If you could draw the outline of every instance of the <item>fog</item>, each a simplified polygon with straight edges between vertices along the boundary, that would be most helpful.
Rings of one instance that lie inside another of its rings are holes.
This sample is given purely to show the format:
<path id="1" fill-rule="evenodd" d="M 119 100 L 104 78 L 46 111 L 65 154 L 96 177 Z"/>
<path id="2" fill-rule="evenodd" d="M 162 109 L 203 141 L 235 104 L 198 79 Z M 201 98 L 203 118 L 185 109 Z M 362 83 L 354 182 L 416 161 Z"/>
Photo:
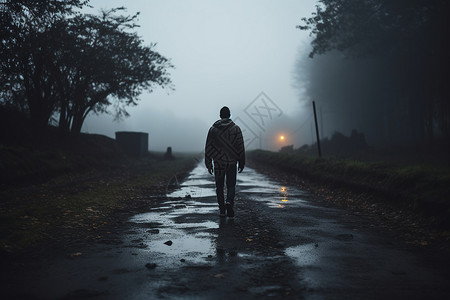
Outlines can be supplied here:
<path id="1" fill-rule="evenodd" d="M 176 151 L 199 151 L 203 149 L 208 129 L 219 117 L 220 108 L 226 105 L 231 109 L 232 119 L 242 127 L 249 148 L 261 148 L 275 150 L 292 143 L 296 147 L 312 141 L 311 128 L 311 106 L 302 84 L 295 79 L 296 61 L 310 51 L 310 39 L 307 33 L 296 28 L 301 18 L 310 16 L 315 6 L 315 0 L 264 1 L 254 0 L 211 1 L 207 0 L 177 1 L 135 0 L 129 1 L 92 0 L 86 12 L 96 13 L 101 9 L 125 6 L 129 15 L 140 11 L 138 32 L 146 44 L 157 42 L 155 50 L 172 61 L 175 67 L 170 73 L 175 87 L 174 92 L 156 88 L 152 93 L 144 92 L 139 98 L 139 104 L 128 109 L 130 117 L 116 123 L 111 115 L 89 115 L 83 125 L 82 132 L 102 134 L 113 137 L 116 131 L 132 131 L 149 132 L 149 150 L 161 151 L 170 146 Z M 259 119 L 252 110 L 264 103 L 273 108 L 274 114 Z M 279 134 L 287 135 L 284 141 L 279 140 Z"/>
<path id="2" fill-rule="evenodd" d="M 449 59 L 448 52 L 443 45 L 448 45 L 448 1 L 349 1 L 332 1 L 310 18 L 302 20 L 302 28 L 316 33 L 310 45 L 315 49 L 310 54 L 313 60 L 299 54 L 295 74 L 296 80 L 308 96 L 299 100 L 314 99 L 319 109 L 320 130 L 323 136 L 328 137 L 337 131 L 348 136 L 353 129 L 363 133 L 368 143 L 375 146 L 414 145 L 420 144 L 428 146 L 437 141 L 448 139 L 450 131 L 450 113 L 448 102 L 448 77 Z"/>

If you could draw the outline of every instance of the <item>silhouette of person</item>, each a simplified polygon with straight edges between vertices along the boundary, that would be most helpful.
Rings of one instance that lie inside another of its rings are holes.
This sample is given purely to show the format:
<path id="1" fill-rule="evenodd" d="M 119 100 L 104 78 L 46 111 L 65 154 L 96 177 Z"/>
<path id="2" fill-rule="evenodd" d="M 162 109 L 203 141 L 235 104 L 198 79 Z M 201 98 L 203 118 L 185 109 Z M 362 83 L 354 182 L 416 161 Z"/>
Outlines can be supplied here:
<path id="1" fill-rule="evenodd" d="M 245 165 L 245 149 L 241 128 L 230 119 L 231 114 L 228 107 L 224 106 L 220 111 L 220 120 L 216 121 L 209 130 L 207 137 L 205 149 L 205 164 L 210 174 L 214 172 L 216 189 L 217 200 L 219 205 L 220 216 L 225 217 L 234 218 L 234 204 L 237 169 L 237 163 L 240 174 L 243 170 Z M 226 184 L 227 191 L 225 200 L 224 193 L 224 180 Z"/>

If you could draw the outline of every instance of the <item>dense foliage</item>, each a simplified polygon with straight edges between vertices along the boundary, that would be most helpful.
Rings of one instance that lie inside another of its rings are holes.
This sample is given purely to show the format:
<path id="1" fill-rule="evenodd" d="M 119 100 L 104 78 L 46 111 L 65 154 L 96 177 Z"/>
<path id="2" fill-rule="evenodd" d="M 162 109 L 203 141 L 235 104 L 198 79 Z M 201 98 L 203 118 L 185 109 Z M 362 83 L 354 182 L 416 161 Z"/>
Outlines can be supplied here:
<path id="1" fill-rule="evenodd" d="M 347 131 L 354 128 L 365 132 L 369 140 L 385 144 L 424 141 L 439 137 L 450 138 L 450 101 L 446 82 L 450 66 L 450 61 L 447 46 L 450 42 L 450 21 L 447 17 L 450 6 L 450 2 L 443 0 L 401 0 L 395 1 L 373 0 L 320 0 L 315 13 L 309 18 L 302 18 L 303 24 L 297 28 L 310 31 L 312 38 L 310 57 L 314 58 L 312 62 L 302 63 L 298 73 L 310 81 L 307 87 L 309 96 L 324 106 L 330 111 L 343 111 L 333 125 L 329 124 L 331 131 L 338 130 Z M 344 129 L 335 124 L 340 122 L 352 127 Z"/>
<path id="2" fill-rule="evenodd" d="M 0 30 L 2 42 L 0 53 L 0 105 L 11 106 L 28 115 L 35 129 L 42 129 L 50 122 L 57 123 L 62 132 L 79 133 L 86 117 L 90 112 L 99 113 L 108 112 L 108 107 L 113 106 L 117 118 L 127 115 L 126 106 L 137 105 L 137 96 L 145 89 L 151 91 L 155 86 L 172 87 L 167 69 L 172 67 L 170 61 L 153 50 L 154 44 L 145 46 L 139 36 L 133 31 L 137 26 L 136 21 L 138 14 L 131 16 L 117 15 L 123 8 L 104 11 L 99 15 L 82 14 L 74 10 L 86 5 L 87 1 L 74 0 L 64 1 L 8 1 L 0 3 L 2 26 Z"/>

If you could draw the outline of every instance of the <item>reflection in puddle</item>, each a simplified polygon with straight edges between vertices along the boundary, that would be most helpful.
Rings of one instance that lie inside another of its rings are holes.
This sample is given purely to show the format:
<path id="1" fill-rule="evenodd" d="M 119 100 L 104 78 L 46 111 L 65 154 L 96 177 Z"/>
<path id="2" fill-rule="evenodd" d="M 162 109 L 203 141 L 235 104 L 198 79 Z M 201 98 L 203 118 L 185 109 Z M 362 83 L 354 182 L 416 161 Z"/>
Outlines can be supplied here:
<path id="1" fill-rule="evenodd" d="M 190 197 L 194 198 L 207 197 L 215 196 L 215 187 L 213 179 L 214 177 L 209 174 L 203 164 L 199 164 L 197 167 L 192 170 L 188 177 L 179 188 L 170 192 L 165 195 L 169 198 L 179 198 Z"/>
<path id="2" fill-rule="evenodd" d="M 149 251 L 160 260 L 166 261 L 167 267 L 171 267 L 182 259 L 187 262 L 204 263 L 216 252 L 215 245 L 217 234 L 211 233 L 211 229 L 216 229 L 220 226 L 217 221 L 208 220 L 205 215 L 216 213 L 217 205 L 216 201 L 202 200 L 208 197 L 215 197 L 214 177 L 209 175 L 203 164 L 199 164 L 189 175 L 177 190 L 168 191 L 167 195 L 168 201 L 160 202 L 156 207 L 150 208 L 149 212 L 136 215 L 128 221 L 138 224 L 137 235 L 146 236 L 143 240 L 143 251 Z M 129 236 L 130 241 L 137 237 Z M 156 231 L 157 234 L 145 235 Z"/>
<path id="3" fill-rule="evenodd" d="M 317 262 L 320 258 L 322 252 L 323 244 L 320 249 L 317 244 L 311 243 L 309 244 L 296 246 L 285 249 L 285 254 L 294 259 L 299 266 L 306 266 L 311 265 Z"/>
<path id="4" fill-rule="evenodd" d="M 142 235 L 144 232 L 148 232 L 148 228 L 152 226 L 152 231 L 156 228 L 159 230 L 158 234 L 152 235 L 150 239 L 146 239 L 142 242 L 146 246 L 146 249 L 157 255 L 163 255 L 166 259 L 170 257 L 176 261 L 184 259 L 197 263 L 204 262 L 208 255 L 213 255 L 215 251 L 215 246 L 213 241 L 217 236 L 204 230 L 218 228 L 218 223 L 212 221 L 204 220 L 200 222 L 194 222 L 199 218 L 192 218 L 186 217 L 181 221 L 177 219 L 181 216 L 191 214 L 195 211 L 195 214 L 206 214 L 216 210 L 215 206 L 207 205 L 189 200 L 189 204 L 185 203 L 186 208 L 176 209 L 169 207 L 163 213 L 159 212 L 150 212 L 137 215 L 131 218 L 130 222 L 143 225 L 144 228 L 138 234 Z M 171 241 L 170 245 L 165 244 L 167 241 Z M 158 225 L 156 227 L 152 224 Z"/>
<path id="5" fill-rule="evenodd" d="M 278 189 L 279 185 L 276 184 L 268 179 L 268 178 L 261 174 L 256 173 L 256 171 L 250 168 L 246 168 L 244 172 L 245 176 L 238 176 L 237 183 L 238 186 L 247 187 L 247 186 L 254 187 L 264 187 L 268 188 L 273 189 L 273 188 Z"/>
<path id="6" fill-rule="evenodd" d="M 185 234 L 180 234 L 180 232 L 176 230 L 164 230 L 164 233 L 160 234 L 163 236 L 167 236 L 167 240 L 173 241 L 170 247 L 162 242 L 165 239 L 159 240 L 154 240 L 146 243 L 151 251 L 156 252 L 167 254 L 172 256 L 176 256 L 185 257 L 187 256 L 192 257 L 191 253 L 199 254 L 202 256 L 213 253 L 215 249 L 214 245 L 211 240 L 212 236 L 204 237 L 206 236 L 200 236 Z"/>
<path id="7" fill-rule="evenodd" d="M 178 189 L 168 194 L 167 195 L 168 198 L 174 198 L 193 197 L 193 198 L 208 197 L 215 196 L 215 189 L 206 187 L 186 186 L 183 184 L 180 189 Z"/>
<path id="8" fill-rule="evenodd" d="M 238 183 L 238 193 L 251 194 L 257 194 L 260 196 L 254 199 L 257 201 L 264 201 L 269 207 L 278 208 L 283 208 L 295 206 L 305 206 L 307 202 L 301 198 L 307 195 L 306 193 L 298 189 L 285 187 L 272 182 L 262 175 L 256 173 L 251 169 L 248 171 L 251 176 L 243 177 Z"/>
<path id="9" fill-rule="evenodd" d="M 239 185 L 237 188 L 240 193 L 259 193 L 270 194 L 275 192 L 277 190 L 274 188 L 261 187 L 243 188 L 243 187 Z"/>
<path id="10" fill-rule="evenodd" d="M 201 162 L 177 189 L 168 191 L 166 201 L 162 200 L 157 206 L 150 208 L 148 212 L 136 215 L 128 221 L 136 224 L 135 233 L 127 235 L 126 239 L 131 245 L 135 245 L 139 250 L 150 254 L 168 268 L 178 267 L 181 261 L 203 265 L 213 263 L 212 257 L 218 258 L 224 250 L 225 256 L 221 259 L 234 259 L 238 257 L 245 259 L 237 251 L 229 249 L 228 244 L 230 237 L 223 235 L 228 225 L 220 224 L 221 220 L 217 216 L 218 210 L 215 198 L 215 190 L 214 177 L 209 174 Z M 286 209 L 293 206 L 306 205 L 306 201 L 302 199 L 304 192 L 294 188 L 282 186 L 271 181 L 267 177 L 247 168 L 243 174 L 238 177 L 236 197 L 239 201 L 239 193 L 249 194 L 255 200 L 267 205 L 276 209 Z M 306 252 L 306 250 L 290 249 L 286 252 Z M 132 241 L 141 241 L 137 245 Z"/>

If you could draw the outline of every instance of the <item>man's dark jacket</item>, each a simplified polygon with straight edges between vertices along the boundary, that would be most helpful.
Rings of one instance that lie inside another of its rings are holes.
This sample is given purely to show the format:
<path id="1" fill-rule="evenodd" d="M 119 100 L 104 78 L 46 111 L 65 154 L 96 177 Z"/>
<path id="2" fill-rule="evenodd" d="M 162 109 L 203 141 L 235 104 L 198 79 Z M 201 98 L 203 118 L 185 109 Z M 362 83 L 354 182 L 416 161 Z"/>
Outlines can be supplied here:
<path id="1" fill-rule="evenodd" d="M 243 136 L 240 127 L 234 123 L 230 118 L 224 118 L 223 119 L 216 121 L 210 129 L 207 137 L 205 149 L 205 164 L 208 169 L 212 169 L 212 162 L 220 164 L 234 164 L 239 163 L 239 167 L 244 167 L 245 163 L 245 150 Z"/>

